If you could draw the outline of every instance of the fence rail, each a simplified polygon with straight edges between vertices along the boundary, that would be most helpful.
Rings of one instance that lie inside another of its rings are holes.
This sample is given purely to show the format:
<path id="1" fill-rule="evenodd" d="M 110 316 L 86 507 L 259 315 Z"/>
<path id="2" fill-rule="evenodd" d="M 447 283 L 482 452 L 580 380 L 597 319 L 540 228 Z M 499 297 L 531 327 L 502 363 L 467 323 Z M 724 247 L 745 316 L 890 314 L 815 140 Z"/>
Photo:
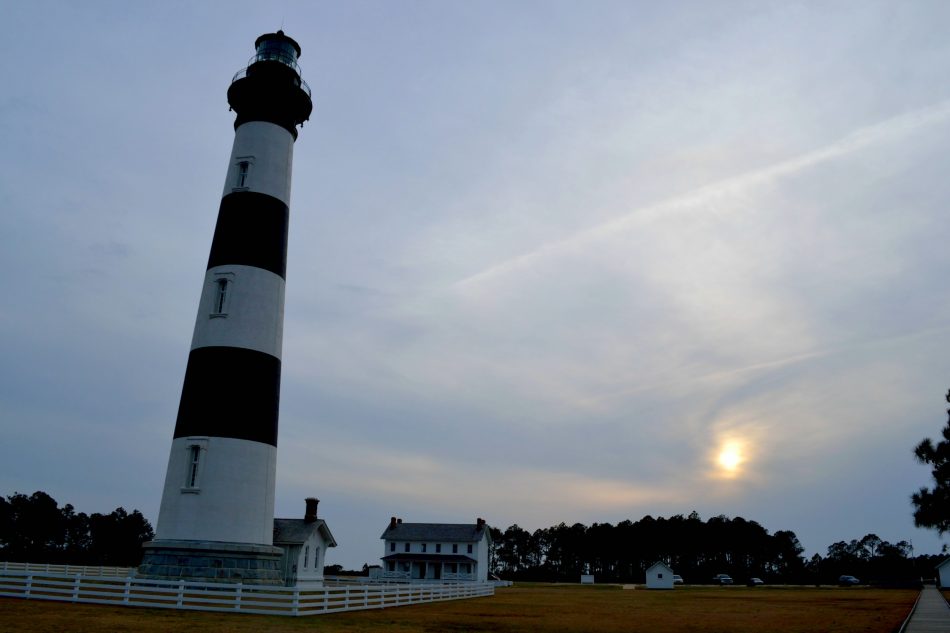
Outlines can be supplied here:
<path id="1" fill-rule="evenodd" d="M 125 567 L 114 567 L 53 564 L 44 564 L 1 561 L 0 566 L 0 572 L 31 572 L 61 574 L 91 576 L 123 577 L 133 575 L 135 568 Z"/>
<path id="2" fill-rule="evenodd" d="M 132 577 L 56 573 L 4 570 L 0 575 L 0 596 L 18 598 L 175 609 L 299 616 L 358 610 L 387 608 L 429 602 L 488 596 L 495 594 L 492 583 L 368 585 L 304 588 L 233 584 L 151 580 Z"/>

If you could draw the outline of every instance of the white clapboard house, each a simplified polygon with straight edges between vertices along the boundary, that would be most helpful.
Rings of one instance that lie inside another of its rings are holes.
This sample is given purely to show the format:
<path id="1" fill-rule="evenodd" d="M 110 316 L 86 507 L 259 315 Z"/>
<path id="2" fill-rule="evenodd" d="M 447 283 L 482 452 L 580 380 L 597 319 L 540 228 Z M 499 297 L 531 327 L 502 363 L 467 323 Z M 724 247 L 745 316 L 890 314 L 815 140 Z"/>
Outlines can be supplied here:
<path id="1" fill-rule="evenodd" d="M 319 502 L 316 498 L 307 498 L 304 518 L 300 519 L 274 518 L 273 544 L 283 549 L 281 568 L 285 586 L 321 585 L 323 581 L 323 573 L 326 550 L 330 547 L 336 547 L 337 543 L 324 520 L 317 518 L 317 506 Z"/>
<path id="2" fill-rule="evenodd" d="M 384 541 L 381 577 L 385 579 L 419 582 L 470 581 L 486 581 L 488 577 L 490 534 L 486 522 L 480 518 L 473 524 L 423 523 L 407 523 L 393 516 L 381 537 Z"/>

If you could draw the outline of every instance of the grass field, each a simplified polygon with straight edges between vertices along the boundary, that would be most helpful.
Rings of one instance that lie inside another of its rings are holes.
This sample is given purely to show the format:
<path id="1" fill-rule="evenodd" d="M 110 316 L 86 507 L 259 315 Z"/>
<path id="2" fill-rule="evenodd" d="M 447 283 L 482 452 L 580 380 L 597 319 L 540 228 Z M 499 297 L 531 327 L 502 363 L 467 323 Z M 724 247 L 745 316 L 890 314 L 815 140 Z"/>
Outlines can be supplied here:
<path id="1" fill-rule="evenodd" d="M 772 588 L 768 587 L 680 588 L 673 591 L 623 590 L 615 586 L 522 584 L 499 590 L 491 597 L 378 610 L 299 618 L 222 614 L 61 603 L 0 598 L 0 632 L 174 632 L 217 631 L 259 633 L 302 631 L 360 633 L 374 631 L 421 633 L 481 631 L 511 633 L 625 632 L 792 633 L 894 633 L 908 614 L 916 597 L 917 591 L 861 588 Z"/>

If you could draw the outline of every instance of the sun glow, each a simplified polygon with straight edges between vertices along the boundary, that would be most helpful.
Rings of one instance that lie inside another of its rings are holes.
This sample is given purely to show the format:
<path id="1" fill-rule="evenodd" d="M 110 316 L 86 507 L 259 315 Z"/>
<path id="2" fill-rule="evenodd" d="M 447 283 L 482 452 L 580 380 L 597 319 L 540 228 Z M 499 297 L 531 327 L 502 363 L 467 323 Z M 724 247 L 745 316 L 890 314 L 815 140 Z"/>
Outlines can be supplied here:
<path id="1" fill-rule="evenodd" d="M 741 447 L 737 442 L 728 442 L 723 446 L 718 455 L 717 462 L 725 475 L 731 477 L 737 475 L 740 466 L 744 460 Z"/>

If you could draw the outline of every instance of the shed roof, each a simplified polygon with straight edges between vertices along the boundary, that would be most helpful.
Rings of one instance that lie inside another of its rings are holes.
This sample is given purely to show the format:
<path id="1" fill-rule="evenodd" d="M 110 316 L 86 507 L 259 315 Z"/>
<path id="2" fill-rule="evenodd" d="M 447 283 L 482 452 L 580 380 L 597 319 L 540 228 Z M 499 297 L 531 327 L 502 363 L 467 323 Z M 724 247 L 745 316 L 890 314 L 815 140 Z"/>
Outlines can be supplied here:
<path id="1" fill-rule="evenodd" d="M 487 525 L 467 524 L 421 523 L 403 523 L 390 524 L 381 536 L 382 539 L 406 541 L 447 542 L 479 542 L 485 535 L 491 540 Z"/>
<path id="2" fill-rule="evenodd" d="M 301 544 L 307 540 L 314 530 L 319 530 L 327 544 L 327 547 L 335 547 L 337 544 L 325 521 L 320 519 L 310 522 L 300 519 L 287 519 L 275 518 L 273 540 L 275 545 L 279 543 L 290 544 Z"/>
<path id="3" fill-rule="evenodd" d="M 657 561 L 647 569 L 647 572 L 656 567 L 661 566 L 667 570 L 671 573 L 673 572 L 672 567 L 663 561 Z"/>

